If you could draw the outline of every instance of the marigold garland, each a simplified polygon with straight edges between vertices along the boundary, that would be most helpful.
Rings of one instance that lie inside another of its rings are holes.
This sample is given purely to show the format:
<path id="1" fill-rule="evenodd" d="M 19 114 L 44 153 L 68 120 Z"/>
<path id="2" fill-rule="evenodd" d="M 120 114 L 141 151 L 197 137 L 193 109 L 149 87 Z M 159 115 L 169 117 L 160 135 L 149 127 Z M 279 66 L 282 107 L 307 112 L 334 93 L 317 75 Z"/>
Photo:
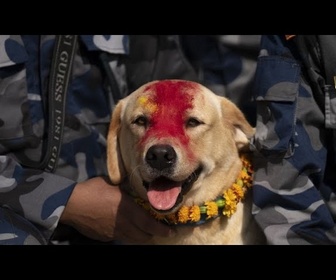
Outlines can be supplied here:
<path id="1" fill-rule="evenodd" d="M 184 224 L 197 223 L 217 217 L 221 215 L 230 217 L 237 211 L 237 205 L 244 197 L 246 192 L 252 185 L 252 177 L 253 171 L 251 163 L 245 156 L 241 156 L 243 167 L 237 179 L 229 189 L 225 190 L 223 194 L 217 197 L 215 201 L 207 201 L 201 206 L 194 205 L 189 207 L 187 206 L 183 206 L 175 213 L 167 215 L 161 215 L 151 210 L 149 204 L 141 199 L 137 198 L 136 202 L 151 212 L 151 213 L 156 219 L 165 221 L 170 224 Z"/>

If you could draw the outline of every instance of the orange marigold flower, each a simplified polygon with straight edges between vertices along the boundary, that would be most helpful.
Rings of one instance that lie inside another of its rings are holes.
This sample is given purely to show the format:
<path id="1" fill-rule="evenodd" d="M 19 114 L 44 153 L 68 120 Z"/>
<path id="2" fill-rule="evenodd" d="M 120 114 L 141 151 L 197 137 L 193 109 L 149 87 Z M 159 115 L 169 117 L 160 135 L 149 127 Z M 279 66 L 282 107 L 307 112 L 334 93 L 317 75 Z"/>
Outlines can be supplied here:
<path id="1" fill-rule="evenodd" d="M 236 203 L 232 203 L 230 204 L 226 204 L 224 209 L 223 211 L 223 215 L 228 216 L 226 217 L 230 217 L 236 212 L 237 208 L 237 204 Z"/>
<path id="2" fill-rule="evenodd" d="M 235 184 L 240 185 L 238 186 L 243 186 L 244 185 L 244 181 L 242 179 L 240 175 L 239 177 L 236 181 Z"/>
<path id="3" fill-rule="evenodd" d="M 236 194 L 238 200 L 239 200 L 244 197 L 245 192 L 243 188 L 239 185 L 237 184 L 233 184 L 232 188 L 234 193 Z"/>
<path id="4" fill-rule="evenodd" d="M 231 188 L 227 190 L 224 193 L 224 197 L 226 201 L 226 204 L 230 204 L 229 205 L 236 201 L 237 198 L 235 194 Z"/>
<path id="5" fill-rule="evenodd" d="M 187 223 L 189 218 L 189 207 L 185 206 L 182 206 L 178 212 L 178 221 L 182 223 Z"/>
<path id="6" fill-rule="evenodd" d="M 201 216 L 200 209 L 198 206 L 191 206 L 189 217 L 192 222 L 196 222 L 200 220 Z"/>
<path id="7" fill-rule="evenodd" d="M 252 185 L 252 178 L 251 177 L 247 175 L 247 176 L 243 178 L 243 184 L 247 187 L 251 187 Z"/>
<path id="8" fill-rule="evenodd" d="M 217 215 L 218 215 L 218 207 L 216 203 L 217 202 L 210 201 L 212 202 L 205 202 L 205 204 L 207 207 L 207 219 L 208 219 Z"/>
<path id="9" fill-rule="evenodd" d="M 240 176 L 243 180 L 244 179 L 249 178 L 249 176 L 246 170 L 244 168 L 242 171 L 241 169 Z"/>

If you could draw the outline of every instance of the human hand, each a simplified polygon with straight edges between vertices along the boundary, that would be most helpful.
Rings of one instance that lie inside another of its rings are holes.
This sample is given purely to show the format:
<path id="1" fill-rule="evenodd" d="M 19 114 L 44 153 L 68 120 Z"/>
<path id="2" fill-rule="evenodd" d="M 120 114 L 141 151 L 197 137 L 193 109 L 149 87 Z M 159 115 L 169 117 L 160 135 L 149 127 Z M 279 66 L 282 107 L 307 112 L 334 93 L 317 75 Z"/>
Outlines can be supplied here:
<path id="1" fill-rule="evenodd" d="M 117 186 L 111 186 L 103 177 L 96 177 L 76 185 L 61 216 L 60 222 L 71 226 L 85 236 L 92 239 L 105 242 L 116 240 L 128 243 L 146 243 L 153 235 L 167 237 L 174 234 L 173 229 L 157 221 L 145 210 L 134 202 L 133 198 L 123 191 Z"/>

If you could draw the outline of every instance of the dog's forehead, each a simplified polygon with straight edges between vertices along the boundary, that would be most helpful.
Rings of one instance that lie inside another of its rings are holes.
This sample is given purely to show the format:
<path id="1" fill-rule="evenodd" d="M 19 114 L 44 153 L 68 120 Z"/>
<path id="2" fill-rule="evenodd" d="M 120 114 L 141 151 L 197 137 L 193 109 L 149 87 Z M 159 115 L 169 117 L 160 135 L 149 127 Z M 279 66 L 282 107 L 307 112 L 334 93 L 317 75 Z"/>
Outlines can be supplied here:
<path id="1" fill-rule="evenodd" d="M 165 81 L 160 81 L 149 84 L 143 88 L 143 92 L 144 96 L 139 98 L 138 101 L 140 103 L 147 98 L 151 101 L 161 106 L 164 105 L 168 105 L 189 104 L 191 105 L 192 101 L 199 92 L 199 85 L 195 83 L 189 81 L 171 80 L 163 80 Z"/>
<path id="2" fill-rule="evenodd" d="M 170 109 L 174 108 L 180 111 L 185 111 L 192 108 L 196 105 L 200 105 L 205 106 L 208 102 L 212 106 L 218 105 L 218 101 L 212 92 L 200 84 L 195 82 L 182 80 L 165 80 L 161 81 L 157 81 L 151 82 L 139 88 L 133 95 L 131 104 L 134 104 L 135 107 L 140 107 L 153 113 L 158 107 L 169 107 Z"/>

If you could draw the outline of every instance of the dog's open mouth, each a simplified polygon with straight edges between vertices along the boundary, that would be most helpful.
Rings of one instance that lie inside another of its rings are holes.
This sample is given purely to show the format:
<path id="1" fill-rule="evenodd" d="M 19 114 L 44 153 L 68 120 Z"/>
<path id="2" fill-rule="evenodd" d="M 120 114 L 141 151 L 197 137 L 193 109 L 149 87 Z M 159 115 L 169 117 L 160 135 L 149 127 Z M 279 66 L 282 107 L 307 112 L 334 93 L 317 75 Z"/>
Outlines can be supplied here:
<path id="1" fill-rule="evenodd" d="M 151 182 L 144 182 L 144 186 L 146 187 L 147 191 L 147 196 L 150 204 L 153 209 L 160 213 L 170 212 L 173 208 L 181 203 L 183 199 L 183 195 L 187 193 L 191 188 L 193 184 L 198 178 L 202 170 L 202 167 L 200 167 L 192 173 L 185 181 L 179 182 L 173 181 L 163 176 L 160 177 Z"/>

